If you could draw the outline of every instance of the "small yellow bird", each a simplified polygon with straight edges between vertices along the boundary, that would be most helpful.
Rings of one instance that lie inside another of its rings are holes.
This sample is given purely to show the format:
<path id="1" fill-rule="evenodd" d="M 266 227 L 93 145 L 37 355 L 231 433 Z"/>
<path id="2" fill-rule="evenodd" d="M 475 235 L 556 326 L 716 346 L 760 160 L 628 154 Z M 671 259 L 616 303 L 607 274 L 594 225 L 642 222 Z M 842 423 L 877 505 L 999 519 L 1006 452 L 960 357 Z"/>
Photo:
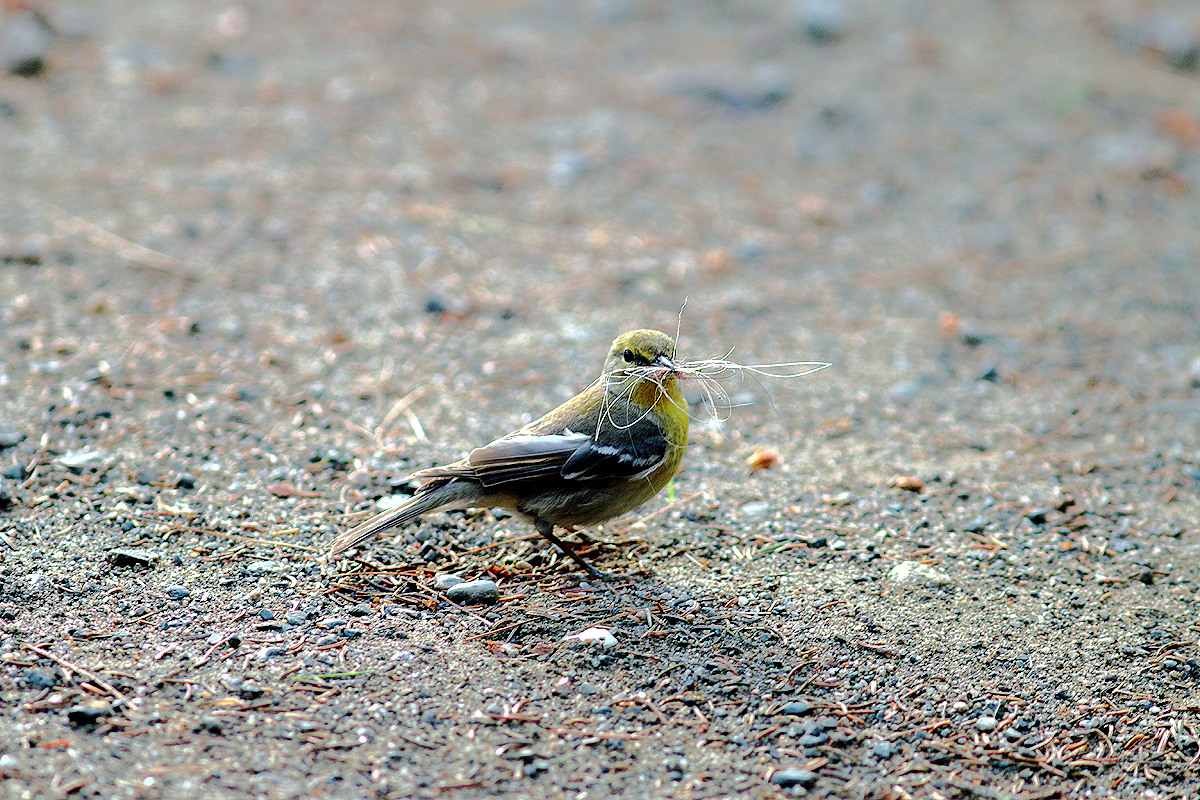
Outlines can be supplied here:
<path id="1" fill-rule="evenodd" d="M 636 330 L 617 336 L 608 353 L 600 380 L 538 420 L 472 452 L 461 461 L 416 472 L 411 478 L 428 479 L 409 500 L 337 536 L 328 547 L 330 556 L 349 550 L 376 534 L 436 511 L 473 507 L 509 509 L 535 526 L 536 531 L 595 577 L 604 576 L 553 534 L 555 526 L 567 528 L 595 525 L 636 508 L 657 494 L 678 471 L 688 441 L 689 415 L 678 381 L 682 377 L 675 363 L 675 344 L 670 336 L 655 330 Z"/>

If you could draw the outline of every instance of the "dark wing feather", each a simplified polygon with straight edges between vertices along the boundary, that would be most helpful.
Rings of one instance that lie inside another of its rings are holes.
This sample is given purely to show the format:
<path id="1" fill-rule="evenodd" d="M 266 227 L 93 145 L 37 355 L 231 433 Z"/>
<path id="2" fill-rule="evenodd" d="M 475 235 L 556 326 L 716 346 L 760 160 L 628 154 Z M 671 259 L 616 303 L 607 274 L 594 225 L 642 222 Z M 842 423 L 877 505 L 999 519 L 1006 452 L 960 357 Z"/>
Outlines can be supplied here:
<path id="1" fill-rule="evenodd" d="M 465 461 L 453 466 L 453 475 L 476 479 L 487 489 L 503 484 L 557 478 L 569 481 L 586 481 L 633 477 L 653 469 L 666 457 L 668 444 L 660 428 L 649 419 L 641 418 L 625 427 L 604 426 L 600 437 L 565 429 L 552 434 L 517 433 L 498 440 L 471 452 Z M 449 470 L 430 470 L 445 475 L 451 474 Z"/>
<path id="2" fill-rule="evenodd" d="M 560 476 L 563 465 L 578 451 L 591 445 L 592 439 L 588 434 L 572 432 L 568 429 L 560 433 L 548 435 L 517 433 L 498 440 L 471 452 L 465 462 L 471 476 L 488 488 L 500 484 Z"/>
<path id="3" fill-rule="evenodd" d="M 603 427 L 601 436 L 589 439 L 588 443 L 575 451 L 562 466 L 562 477 L 571 480 L 587 480 L 613 478 L 629 478 L 651 470 L 663 461 L 667 453 L 668 443 L 660 427 L 647 418 L 643 418 L 625 427 L 615 428 Z"/>

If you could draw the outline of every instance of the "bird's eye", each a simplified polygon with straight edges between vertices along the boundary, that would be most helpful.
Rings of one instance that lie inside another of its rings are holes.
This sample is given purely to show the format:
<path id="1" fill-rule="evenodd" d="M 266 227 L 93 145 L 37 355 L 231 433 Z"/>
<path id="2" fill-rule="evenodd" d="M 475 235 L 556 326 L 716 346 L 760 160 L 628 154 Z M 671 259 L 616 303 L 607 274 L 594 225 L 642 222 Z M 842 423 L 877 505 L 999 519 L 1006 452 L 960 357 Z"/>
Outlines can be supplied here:
<path id="1" fill-rule="evenodd" d="M 635 355 L 631 349 L 626 349 L 623 354 L 623 357 L 626 362 L 631 363 L 635 360 Z"/>

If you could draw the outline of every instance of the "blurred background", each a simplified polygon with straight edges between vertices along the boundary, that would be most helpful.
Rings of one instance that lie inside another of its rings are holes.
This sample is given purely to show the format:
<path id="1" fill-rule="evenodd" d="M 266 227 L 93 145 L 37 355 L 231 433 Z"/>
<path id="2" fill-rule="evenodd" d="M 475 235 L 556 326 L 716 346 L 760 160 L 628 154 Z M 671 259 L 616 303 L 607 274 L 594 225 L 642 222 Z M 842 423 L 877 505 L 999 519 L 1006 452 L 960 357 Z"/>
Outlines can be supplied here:
<path id="1" fill-rule="evenodd" d="M 773 796 L 786 785 L 824 797 L 1196 797 L 1197 606 L 1200 570 L 1200 11 L 1194 0 L 488 0 L 484 2 L 6 0 L 0 19 L 0 545 L 0 770 L 27 796 L 194 796 L 197 785 L 232 796 L 357 796 L 643 796 L 651 785 L 680 797 Z M 645 507 L 650 521 L 596 534 L 597 565 L 636 577 L 596 590 L 562 573 L 519 523 L 482 514 L 447 516 L 372 547 L 377 566 L 331 577 L 312 558 L 338 527 L 407 484 L 411 469 L 450 460 L 554 406 L 592 381 L 614 335 L 641 326 L 678 332 L 681 358 L 730 356 L 743 364 L 817 359 L 833 366 L 799 380 L 728 381 L 729 402 L 712 405 L 693 383 L 693 441 L 675 485 Z M 490 609 L 451 608 L 429 578 L 446 568 L 498 577 L 505 598 Z M 592 624 L 612 627 L 620 648 L 604 655 L 562 639 Z M 77 660 L 120 687 L 81 688 Z"/>
<path id="2" fill-rule="evenodd" d="M 787 2 L 447 2 L 69 3 L 9 1 L 0 32 L 5 74 L 0 81 L 0 249 L 5 318 L 26 360 L 149 373 L 229 396 L 282 396 L 314 390 L 369 428 L 416 385 L 434 385 L 421 419 L 465 441 L 509 429 L 506 386 L 528 387 L 530 408 L 548 407 L 591 379 L 601 346 L 624 328 L 655 326 L 679 331 L 682 356 L 722 356 L 731 346 L 742 363 L 818 359 L 836 364 L 818 377 L 769 388 L 783 416 L 761 407 L 765 438 L 860 430 L 882 455 L 905 440 L 921 451 L 927 423 L 971 424 L 974 443 L 993 449 L 1006 425 L 1040 437 L 1086 406 L 1095 386 L 1119 387 L 1119 398 L 1157 396 L 1138 419 L 1189 412 L 1170 433 L 1195 445 L 1192 385 L 1200 381 L 1200 214 L 1194 192 L 1200 176 L 1200 18 L 1193 3 L 980 1 L 875 3 L 835 0 Z M 750 385 L 741 399 L 763 401 L 765 392 Z"/>

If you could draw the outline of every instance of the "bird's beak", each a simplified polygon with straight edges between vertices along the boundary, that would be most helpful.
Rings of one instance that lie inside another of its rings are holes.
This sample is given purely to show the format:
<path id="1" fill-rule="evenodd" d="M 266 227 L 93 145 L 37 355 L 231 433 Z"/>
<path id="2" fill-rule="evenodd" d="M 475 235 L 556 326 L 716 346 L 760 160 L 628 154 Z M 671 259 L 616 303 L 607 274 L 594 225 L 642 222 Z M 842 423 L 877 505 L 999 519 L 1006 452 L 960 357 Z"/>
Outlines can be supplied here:
<path id="1" fill-rule="evenodd" d="M 654 360 L 654 365 L 661 368 L 671 377 L 676 378 L 681 376 L 673 360 L 669 357 L 665 355 L 659 355 Z"/>

